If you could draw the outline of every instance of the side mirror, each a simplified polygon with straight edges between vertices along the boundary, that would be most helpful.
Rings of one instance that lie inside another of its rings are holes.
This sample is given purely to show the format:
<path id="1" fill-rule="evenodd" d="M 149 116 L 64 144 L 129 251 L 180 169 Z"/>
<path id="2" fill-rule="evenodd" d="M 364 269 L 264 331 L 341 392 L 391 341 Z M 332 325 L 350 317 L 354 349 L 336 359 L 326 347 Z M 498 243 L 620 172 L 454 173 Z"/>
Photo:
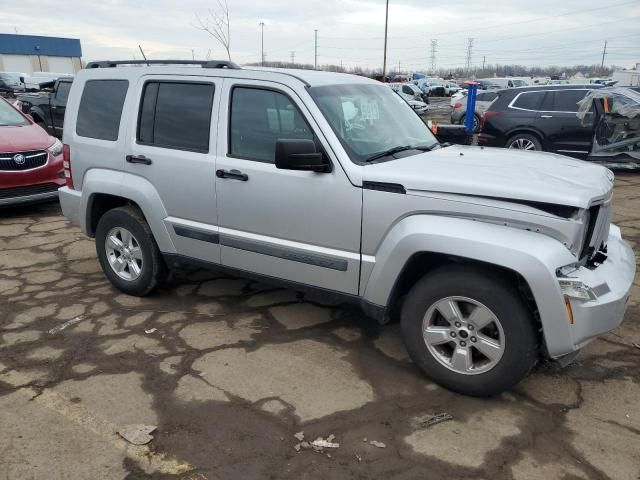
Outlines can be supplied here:
<path id="1" fill-rule="evenodd" d="M 324 158 L 322 153 L 318 152 L 314 141 L 307 139 L 278 139 L 276 143 L 275 160 L 276 167 L 279 169 L 311 171 L 322 173 L 330 172 L 331 168 Z"/>

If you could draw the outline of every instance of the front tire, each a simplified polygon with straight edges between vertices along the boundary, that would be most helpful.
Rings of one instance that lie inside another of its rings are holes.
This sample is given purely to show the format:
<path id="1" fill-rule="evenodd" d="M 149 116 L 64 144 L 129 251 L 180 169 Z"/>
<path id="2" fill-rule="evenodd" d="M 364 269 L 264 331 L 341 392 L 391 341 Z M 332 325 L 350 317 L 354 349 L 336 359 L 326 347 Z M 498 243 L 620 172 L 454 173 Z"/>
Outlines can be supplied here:
<path id="1" fill-rule="evenodd" d="M 538 359 L 538 338 L 532 314 L 511 284 L 491 270 L 461 265 L 440 268 L 419 280 L 409 293 L 404 303 L 401 316 L 402 335 L 411 358 L 434 381 L 455 392 L 473 396 L 492 396 L 511 389 L 528 374 Z"/>
<path id="2" fill-rule="evenodd" d="M 167 276 L 167 270 L 150 228 L 143 215 L 137 208 L 127 206 L 113 209 L 105 213 L 99 220 L 96 231 L 96 250 L 98 258 L 104 273 L 114 286 L 125 293 L 136 296 L 145 296 L 156 288 Z"/>

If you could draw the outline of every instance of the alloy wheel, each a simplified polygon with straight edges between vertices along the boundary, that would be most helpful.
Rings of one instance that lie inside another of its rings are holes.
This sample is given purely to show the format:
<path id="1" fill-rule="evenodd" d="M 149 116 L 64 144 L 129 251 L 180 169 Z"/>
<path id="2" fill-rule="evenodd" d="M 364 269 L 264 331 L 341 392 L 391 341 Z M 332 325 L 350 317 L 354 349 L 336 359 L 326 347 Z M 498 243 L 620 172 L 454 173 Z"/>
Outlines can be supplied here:
<path id="1" fill-rule="evenodd" d="M 429 308 L 423 318 L 422 329 L 424 340 L 428 350 L 436 360 L 447 368 L 457 373 L 468 375 L 484 373 L 495 367 L 503 356 L 505 349 L 505 335 L 500 321 L 490 309 L 481 303 L 471 298 L 453 296 L 438 300 Z"/>
<path id="2" fill-rule="evenodd" d="M 105 247 L 108 262 L 110 266 L 117 275 L 124 280 L 132 281 L 136 280 L 141 275 L 143 266 L 143 259 L 141 247 L 139 243 L 132 233 L 123 227 L 114 227 L 108 233 L 106 238 Z"/>
<path id="3" fill-rule="evenodd" d="M 530 151 L 535 151 L 537 150 L 536 146 L 534 142 L 526 138 L 519 138 L 510 143 L 508 149 L 518 149 Z"/>

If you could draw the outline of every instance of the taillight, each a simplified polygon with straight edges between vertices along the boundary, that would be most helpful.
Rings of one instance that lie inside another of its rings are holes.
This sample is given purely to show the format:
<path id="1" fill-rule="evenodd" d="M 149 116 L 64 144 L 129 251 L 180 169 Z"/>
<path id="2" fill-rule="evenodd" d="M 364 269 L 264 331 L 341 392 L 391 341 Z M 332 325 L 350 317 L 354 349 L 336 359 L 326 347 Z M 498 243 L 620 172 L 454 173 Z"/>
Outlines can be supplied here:
<path id="1" fill-rule="evenodd" d="M 489 118 L 497 116 L 501 112 L 493 111 L 487 111 L 482 114 L 481 119 L 480 126 L 480 130 L 484 130 L 484 129 Z"/>
<path id="2" fill-rule="evenodd" d="M 459 102 L 458 102 L 454 104 L 453 109 L 457 109 L 462 107 L 462 104 Z"/>
<path id="3" fill-rule="evenodd" d="M 63 146 L 63 166 L 66 185 L 69 188 L 74 189 L 74 185 L 71 170 L 71 160 L 70 149 L 69 145 L 65 144 Z"/>

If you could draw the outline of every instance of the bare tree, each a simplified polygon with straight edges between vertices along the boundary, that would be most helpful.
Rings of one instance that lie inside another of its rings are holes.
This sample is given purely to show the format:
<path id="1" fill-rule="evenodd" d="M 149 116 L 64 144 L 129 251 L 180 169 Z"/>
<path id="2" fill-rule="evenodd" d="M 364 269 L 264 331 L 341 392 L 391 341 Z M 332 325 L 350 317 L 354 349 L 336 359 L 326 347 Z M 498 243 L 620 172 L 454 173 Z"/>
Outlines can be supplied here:
<path id="1" fill-rule="evenodd" d="M 226 50 L 229 61 L 231 61 L 230 50 L 230 31 L 229 8 L 226 0 L 217 0 L 217 9 L 208 9 L 208 14 L 204 19 L 196 13 L 197 24 L 194 27 L 207 33 L 216 39 Z"/>

